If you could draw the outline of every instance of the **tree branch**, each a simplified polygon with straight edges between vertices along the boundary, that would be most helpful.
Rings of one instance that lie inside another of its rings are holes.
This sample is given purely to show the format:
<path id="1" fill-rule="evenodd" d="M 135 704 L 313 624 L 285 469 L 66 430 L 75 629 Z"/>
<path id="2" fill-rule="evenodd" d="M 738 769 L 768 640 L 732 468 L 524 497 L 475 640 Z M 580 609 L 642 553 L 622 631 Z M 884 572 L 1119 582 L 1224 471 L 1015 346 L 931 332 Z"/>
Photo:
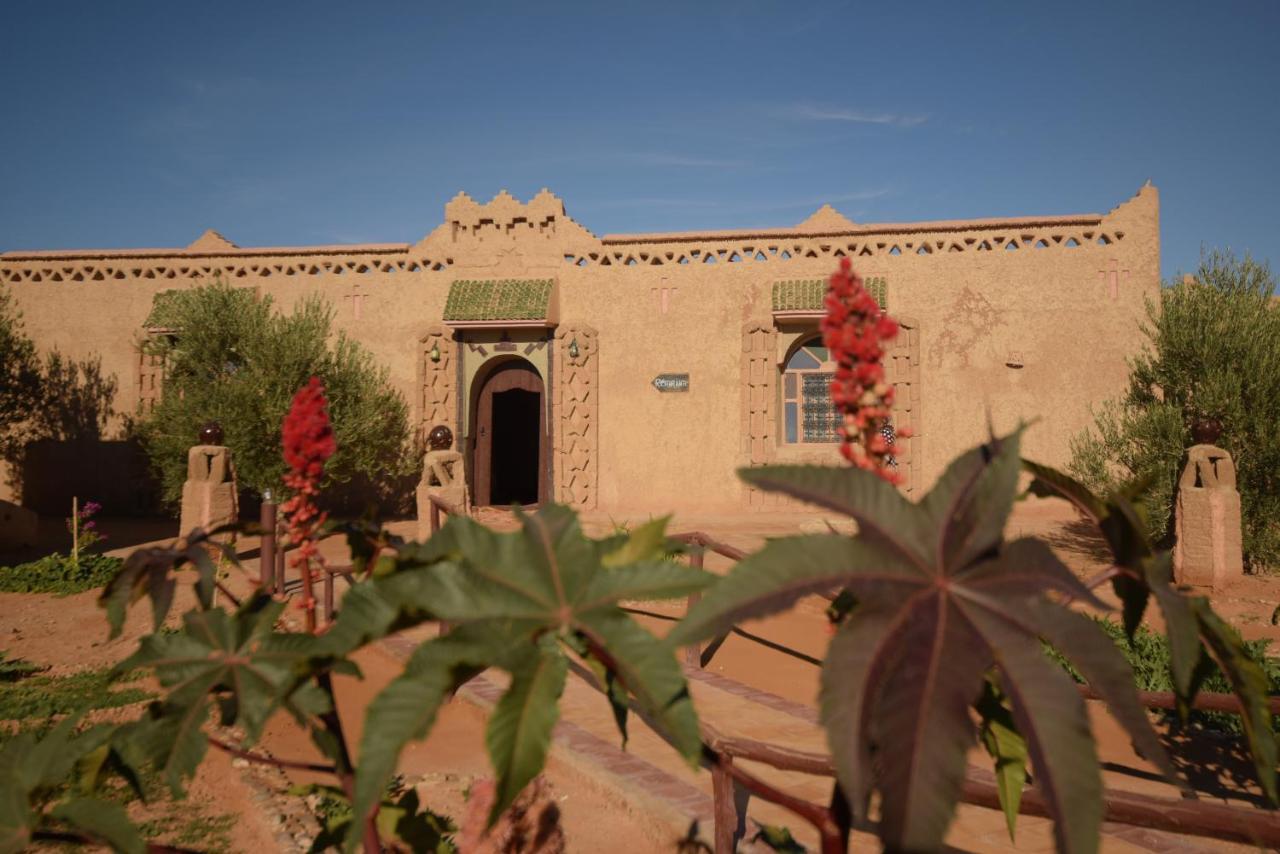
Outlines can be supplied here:
<path id="1" fill-rule="evenodd" d="M 286 760 L 254 753 L 237 747 L 212 736 L 207 736 L 208 743 L 229 754 L 249 761 L 276 767 L 325 773 L 336 773 L 336 766 L 322 763 L 314 763 L 297 760 Z"/>

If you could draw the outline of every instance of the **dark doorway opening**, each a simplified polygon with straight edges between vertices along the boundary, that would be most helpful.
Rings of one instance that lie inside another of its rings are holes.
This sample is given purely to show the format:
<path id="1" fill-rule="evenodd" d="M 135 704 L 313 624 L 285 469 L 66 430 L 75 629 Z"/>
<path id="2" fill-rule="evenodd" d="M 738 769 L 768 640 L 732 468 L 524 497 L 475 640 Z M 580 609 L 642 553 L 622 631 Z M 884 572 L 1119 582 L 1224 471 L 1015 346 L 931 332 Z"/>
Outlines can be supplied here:
<path id="1" fill-rule="evenodd" d="M 539 496 L 541 394 L 518 388 L 493 394 L 493 435 L 491 465 L 491 503 L 495 505 L 536 504 Z"/>
<path id="2" fill-rule="evenodd" d="M 549 499 L 548 465 L 550 453 L 544 410 L 546 401 L 544 384 L 536 369 L 524 359 L 514 359 L 494 365 L 475 393 L 474 402 L 473 434 L 470 441 L 472 489 L 474 504 L 482 506 L 532 505 Z"/>

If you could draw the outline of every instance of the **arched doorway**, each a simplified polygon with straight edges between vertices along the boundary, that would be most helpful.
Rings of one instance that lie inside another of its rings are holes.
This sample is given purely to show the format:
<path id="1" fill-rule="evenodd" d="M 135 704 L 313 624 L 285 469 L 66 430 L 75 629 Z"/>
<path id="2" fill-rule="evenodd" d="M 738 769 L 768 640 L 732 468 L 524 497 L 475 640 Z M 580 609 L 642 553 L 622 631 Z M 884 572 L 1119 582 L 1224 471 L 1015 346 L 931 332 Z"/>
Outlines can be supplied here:
<path id="1" fill-rule="evenodd" d="M 521 358 L 497 364 L 483 380 L 474 398 L 472 434 L 472 462 L 474 503 L 481 506 L 531 505 L 546 499 L 548 487 L 547 469 L 548 448 L 545 412 L 545 388 L 542 378 L 530 363 Z"/>

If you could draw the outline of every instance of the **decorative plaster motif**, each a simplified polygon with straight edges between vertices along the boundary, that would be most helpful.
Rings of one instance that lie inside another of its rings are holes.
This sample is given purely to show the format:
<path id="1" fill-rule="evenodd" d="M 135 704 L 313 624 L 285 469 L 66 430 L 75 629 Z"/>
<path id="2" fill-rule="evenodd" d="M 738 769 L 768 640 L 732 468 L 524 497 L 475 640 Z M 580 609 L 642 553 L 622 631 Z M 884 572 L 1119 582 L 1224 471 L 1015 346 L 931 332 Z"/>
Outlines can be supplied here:
<path id="1" fill-rule="evenodd" d="M 139 414 L 145 416 L 153 412 L 162 395 L 165 376 L 165 356 L 149 351 L 151 349 L 143 344 L 137 348 L 138 369 L 137 374 L 137 391 Z"/>
<path id="2" fill-rule="evenodd" d="M 420 339 L 418 351 L 419 373 L 421 380 L 421 394 L 419 430 L 423 437 L 435 425 L 446 425 L 457 435 L 462 435 L 461 425 L 455 423 L 457 415 L 456 396 L 456 346 L 452 330 L 440 323 L 429 327 L 425 335 Z"/>
<path id="3" fill-rule="evenodd" d="M 919 493 L 921 448 L 924 421 L 921 416 L 920 341 L 919 322 L 911 318 L 896 318 L 900 325 L 899 334 L 886 354 L 885 360 L 886 378 L 895 388 L 895 398 L 893 408 L 893 421 L 895 428 L 912 430 L 912 438 L 896 438 L 895 443 L 895 455 L 903 481 L 899 489 L 909 498 L 916 499 Z"/>
<path id="4" fill-rule="evenodd" d="M 1103 220 L 1099 218 L 1067 227 L 1015 229 L 1006 227 L 945 229 L 935 233 L 890 230 L 858 236 L 846 235 L 811 237 L 796 234 L 748 236 L 741 240 L 655 239 L 642 241 L 629 239 L 614 241 L 606 237 L 600 250 L 565 254 L 564 263 L 576 266 L 652 266 L 727 263 L 767 262 L 776 263 L 807 259 L 924 256 L 948 253 L 1042 250 L 1102 249 L 1124 239 L 1124 231 L 1100 229 Z"/>
<path id="5" fill-rule="evenodd" d="M 554 433 L 556 462 L 554 469 L 558 481 L 556 488 L 557 500 L 584 509 L 595 508 L 598 497 L 598 332 L 585 324 L 557 328 L 555 336 L 555 364 L 557 371 L 555 386 L 555 417 L 559 427 Z"/>
<path id="6" fill-rule="evenodd" d="M 776 386 L 777 370 L 776 362 L 777 332 L 771 321 L 748 321 L 743 328 L 742 390 L 743 394 L 743 451 L 744 465 L 765 465 L 773 459 L 777 438 Z M 771 506 L 775 504 L 770 495 L 747 485 L 747 505 L 752 506 Z"/>

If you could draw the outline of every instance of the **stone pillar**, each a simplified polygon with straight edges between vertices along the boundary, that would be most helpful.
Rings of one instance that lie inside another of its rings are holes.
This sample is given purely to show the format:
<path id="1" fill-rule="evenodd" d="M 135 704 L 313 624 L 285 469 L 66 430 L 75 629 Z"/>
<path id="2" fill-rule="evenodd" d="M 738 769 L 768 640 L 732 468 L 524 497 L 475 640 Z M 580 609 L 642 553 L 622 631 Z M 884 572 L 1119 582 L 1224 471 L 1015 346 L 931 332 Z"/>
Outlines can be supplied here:
<path id="1" fill-rule="evenodd" d="M 224 524 L 233 523 L 238 519 L 238 499 L 236 479 L 230 449 L 220 445 L 201 444 L 191 447 L 188 456 L 188 476 L 183 486 L 179 536 L 185 536 L 197 527 L 207 531 Z M 219 539 L 231 540 L 233 536 L 227 535 Z"/>
<path id="2" fill-rule="evenodd" d="M 461 512 L 466 512 L 467 504 L 466 483 L 463 454 L 452 449 L 453 434 L 445 425 L 438 425 L 431 430 L 427 437 L 428 452 L 424 456 L 422 476 L 416 491 L 418 526 L 418 539 L 423 542 L 430 537 L 431 496 L 437 496 Z"/>
<path id="3" fill-rule="evenodd" d="M 1199 444 L 1189 450 L 1187 464 L 1180 478 L 1175 512 L 1176 538 L 1174 553 L 1174 579 L 1175 583 L 1222 589 L 1243 574 L 1241 514 L 1241 500 L 1237 491 L 1234 463 L 1227 452 L 1213 445 Z"/>

